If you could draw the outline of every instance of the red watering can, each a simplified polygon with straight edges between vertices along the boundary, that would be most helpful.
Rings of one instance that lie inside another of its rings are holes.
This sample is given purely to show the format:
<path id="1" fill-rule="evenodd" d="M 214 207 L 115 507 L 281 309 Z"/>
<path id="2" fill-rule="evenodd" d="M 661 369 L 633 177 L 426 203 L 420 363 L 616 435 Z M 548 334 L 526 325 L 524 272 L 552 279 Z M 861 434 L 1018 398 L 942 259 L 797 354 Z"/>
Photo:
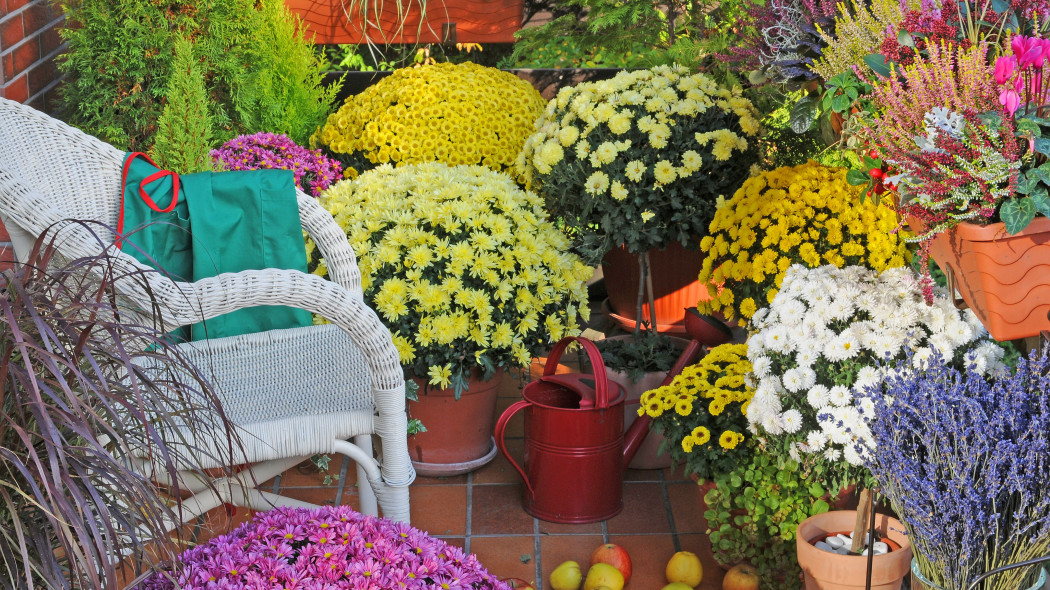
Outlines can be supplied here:
<path id="1" fill-rule="evenodd" d="M 639 417 L 625 435 L 623 427 L 625 393 L 620 385 L 609 380 L 600 353 L 590 340 L 570 337 L 559 341 L 548 358 L 543 376 L 523 388 L 523 400 L 513 404 L 500 416 L 495 429 L 495 440 L 499 450 L 520 474 L 524 482 L 524 507 L 527 513 L 543 520 L 562 523 L 589 523 L 611 518 L 622 510 L 623 472 L 648 433 L 651 419 L 647 416 Z M 723 324 L 707 321 L 696 313 L 693 333 L 687 313 L 686 329 L 694 338 L 665 380 L 666 385 L 693 360 L 704 342 L 711 344 L 727 341 L 731 335 Z M 553 374 L 566 347 L 572 341 L 580 342 L 590 361 L 593 374 Z M 524 468 L 506 451 L 505 432 L 511 418 L 521 410 L 525 411 L 525 437 Z"/>

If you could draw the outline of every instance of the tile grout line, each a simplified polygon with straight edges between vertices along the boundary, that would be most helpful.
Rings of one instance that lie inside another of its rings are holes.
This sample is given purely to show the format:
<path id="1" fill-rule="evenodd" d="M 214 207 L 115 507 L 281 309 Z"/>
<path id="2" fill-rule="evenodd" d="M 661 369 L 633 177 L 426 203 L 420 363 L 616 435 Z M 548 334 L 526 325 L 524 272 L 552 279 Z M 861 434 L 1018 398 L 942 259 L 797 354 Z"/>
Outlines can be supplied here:
<path id="1" fill-rule="evenodd" d="M 667 482 L 662 469 L 660 472 L 660 488 L 663 498 L 665 510 L 669 525 L 675 552 L 681 551 L 681 542 L 677 531 L 667 488 Z"/>
<path id="2" fill-rule="evenodd" d="M 535 563 L 534 567 L 535 585 L 538 590 L 543 590 L 541 554 L 540 528 L 539 519 L 533 516 L 534 559 Z"/>
<path id="3" fill-rule="evenodd" d="M 601 520 L 601 532 L 603 540 L 603 544 L 606 544 L 610 542 L 610 539 L 608 529 L 607 520 Z"/>
<path id="4" fill-rule="evenodd" d="M 473 477 L 473 472 L 468 472 L 466 484 L 466 516 L 464 542 L 464 551 L 469 555 L 471 551 L 472 525 L 472 499 Z"/>

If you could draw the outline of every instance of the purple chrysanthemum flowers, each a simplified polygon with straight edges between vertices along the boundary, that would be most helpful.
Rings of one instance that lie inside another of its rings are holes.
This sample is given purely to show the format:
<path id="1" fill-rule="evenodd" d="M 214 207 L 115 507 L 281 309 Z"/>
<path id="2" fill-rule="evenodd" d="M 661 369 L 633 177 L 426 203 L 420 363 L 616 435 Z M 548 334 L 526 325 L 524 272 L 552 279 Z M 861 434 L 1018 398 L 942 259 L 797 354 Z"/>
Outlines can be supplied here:
<path id="1" fill-rule="evenodd" d="M 319 150 L 311 150 L 300 146 L 285 135 L 261 132 L 251 135 L 239 136 L 223 144 L 220 148 L 210 151 L 213 161 L 228 170 L 287 169 L 293 172 L 296 185 L 303 191 L 315 196 L 341 178 L 342 168 L 340 163 L 323 155 Z"/>
<path id="2" fill-rule="evenodd" d="M 408 525 L 360 514 L 347 506 L 328 506 L 315 509 L 277 509 L 257 515 L 234 531 L 185 552 L 181 559 L 183 567 L 174 575 L 176 582 L 159 573 L 143 584 L 144 590 L 201 589 L 251 589 L 294 588 L 303 590 L 344 588 L 350 590 L 436 588 L 486 590 L 509 590 L 510 586 L 491 575 L 478 561 L 476 557 Z"/>

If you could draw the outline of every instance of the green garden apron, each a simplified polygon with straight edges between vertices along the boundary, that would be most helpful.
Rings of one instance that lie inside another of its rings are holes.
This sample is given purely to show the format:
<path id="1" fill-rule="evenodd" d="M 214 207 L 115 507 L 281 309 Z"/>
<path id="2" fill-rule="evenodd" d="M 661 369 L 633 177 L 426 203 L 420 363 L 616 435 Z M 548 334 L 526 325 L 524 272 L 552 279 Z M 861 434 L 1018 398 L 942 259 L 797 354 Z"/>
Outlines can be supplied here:
<path id="1" fill-rule="evenodd" d="M 181 175 L 157 168 L 143 153 L 130 153 L 125 156 L 123 168 L 122 200 L 118 222 L 117 246 L 144 264 L 160 269 L 174 280 L 190 282 L 228 272 L 272 268 L 306 271 L 306 257 L 292 171 L 281 170 L 209 172 Z M 282 306 L 261 306 L 236 311 L 178 330 L 174 335 L 178 339 L 202 340 L 277 329 L 312 325 L 311 314 L 304 310 Z"/>

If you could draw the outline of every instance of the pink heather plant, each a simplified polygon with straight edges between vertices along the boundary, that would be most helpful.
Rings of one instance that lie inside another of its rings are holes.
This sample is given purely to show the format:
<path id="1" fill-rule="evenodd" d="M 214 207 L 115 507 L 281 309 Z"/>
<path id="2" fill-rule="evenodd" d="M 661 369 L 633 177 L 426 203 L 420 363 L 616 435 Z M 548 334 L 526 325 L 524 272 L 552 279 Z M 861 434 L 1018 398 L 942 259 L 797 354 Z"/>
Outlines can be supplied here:
<path id="1" fill-rule="evenodd" d="M 341 178 L 342 167 L 340 163 L 323 155 L 319 150 L 312 150 L 298 145 L 285 135 L 261 132 L 251 135 L 243 135 L 230 140 L 218 149 L 210 151 L 213 161 L 228 170 L 285 169 L 294 172 L 295 183 L 301 190 L 315 196 Z"/>
<path id="2" fill-rule="evenodd" d="M 174 575 L 175 581 L 159 573 L 140 586 L 146 590 L 201 589 L 273 589 L 322 590 L 336 589 L 359 590 L 412 590 L 435 589 L 510 590 L 510 586 L 494 577 L 471 555 L 406 524 L 360 514 L 346 506 L 328 506 L 315 509 L 277 509 L 257 515 L 234 531 L 185 552 L 180 559 L 184 567 Z"/>
<path id="3" fill-rule="evenodd" d="M 930 44 L 926 48 L 928 57 L 902 69 L 901 76 L 874 83 L 872 98 L 878 114 L 866 133 L 874 145 L 909 152 L 915 148 L 914 137 L 925 135 L 925 115 L 939 107 L 961 113 L 976 113 L 999 110 L 999 92 L 994 82 L 993 71 L 987 60 L 989 48 L 983 43 L 967 49 L 945 43 Z"/>

